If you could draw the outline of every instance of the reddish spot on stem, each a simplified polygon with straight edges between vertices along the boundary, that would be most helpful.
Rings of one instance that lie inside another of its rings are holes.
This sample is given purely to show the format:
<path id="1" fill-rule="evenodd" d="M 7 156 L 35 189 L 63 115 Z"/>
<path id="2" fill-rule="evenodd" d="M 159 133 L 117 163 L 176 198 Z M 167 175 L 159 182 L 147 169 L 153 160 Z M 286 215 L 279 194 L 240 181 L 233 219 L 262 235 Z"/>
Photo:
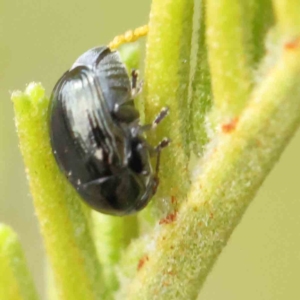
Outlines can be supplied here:
<path id="1" fill-rule="evenodd" d="M 298 38 L 300 37 L 296 38 L 286 43 L 285 42 L 284 48 L 285 46 L 285 49 L 289 50 L 293 50 L 299 47 L 300 42 L 300 38 Z"/>
<path id="2" fill-rule="evenodd" d="M 176 199 L 175 196 L 171 196 L 171 202 L 172 204 L 176 203 Z"/>
<path id="3" fill-rule="evenodd" d="M 169 224 L 175 221 L 177 216 L 177 212 L 176 211 L 172 213 L 171 213 L 164 218 L 159 221 L 159 223 L 160 225 L 165 224 Z"/>
<path id="4" fill-rule="evenodd" d="M 233 118 L 231 121 L 222 125 L 222 132 L 225 133 L 231 133 L 236 127 L 238 120 L 238 118 Z"/>
<path id="5" fill-rule="evenodd" d="M 143 256 L 140 260 L 139 260 L 137 268 L 138 271 L 142 268 L 147 261 L 149 261 L 149 259 L 148 255 Z"/>

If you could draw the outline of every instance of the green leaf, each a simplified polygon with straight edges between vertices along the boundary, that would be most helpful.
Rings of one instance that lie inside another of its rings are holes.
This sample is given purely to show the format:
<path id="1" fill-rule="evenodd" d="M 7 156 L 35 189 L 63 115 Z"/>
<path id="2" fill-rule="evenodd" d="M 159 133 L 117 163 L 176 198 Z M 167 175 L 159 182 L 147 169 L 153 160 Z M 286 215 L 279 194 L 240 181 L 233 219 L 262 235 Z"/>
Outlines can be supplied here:
<path id="1" fill-rule="evenodd" d="M 266 52 L 265 41 L 265 37 L 268 32 L 274 24 L 274 14 L 271 0 L 261 0 L 259 1 L 253 0 L 247 1 L 248 7 L 246 7 L 247 10 L 245 14 L 248 19 L 248 25 L 250 29 L 250 36 L 248 42 L 248 46 L 250 50 L 249 56 L 252 68 L 256 68 Z"/>
<path id="2" fill-rule="evenodd" d="M 225 83 L 217 82 L 221 88 L 216 95 L 213 85 L 214 97 L 233 96 L 226 104 L 227 108 L 223 110 L 221 102 L 214 101 L 215 108 L 223 119 L 232 114 L 237 117 L 227 124 L 217 123 L 220 129 L 215 133 L 202 158 L 193 165 L 193 180 L 186 200 L 168 222 L 161 222 L 152 233 L 133 244 L 124 257 L 132 258 L 134 252 L 137 259 L 129 262 L 122 266 L 123 275 L 132 274 L 135 267 L 142 261 L 144 262 L 132 281 L 123 286 L 121 293 L 126 294 L 126 299 L 195 299 L 203 283 L 221 251 L 226 244 L 232 232 L 241 219 L 246 209 L 300 124 L 300 47 L 299 39 L 293 39 L 291 33 L 296 37 L 300 37 L 300 25 L 296 16 L 292 26 L 283 11 L 288 12 L 291 8 L 281 7 L 281 13 L 277 12 L 283 38 L 290 38 L 286 43 L 279 42 L 280 54 L 269 71 L 250 94 L 251 83 L 247 78 L 249 71 L 245 60 L 248 49 L 244 50 L 244 36 L 241 32 L 241 19 L 239 7 L 241 2 L 211 2 L 207 12 L 208 31 L 214 29 L 208 46 L 209 56 L 215 51 L 213 55 L 217 61 L 212 63 L 211 68 L 212 80 L 221 81 L 222 77 L 216 67 L 228 67 L 230 77 L 224 79 Z M 226 33 L 217 32 L 216 28 L 222 29 L 220 24 L 224 25 L 237 40 L 232 41 L 238 53 L 230 54 L 227 50 L 226 55 L 217 47 L 227 47 L 229 42 L 225 40 Z M 244 99 L 238 99 L 234 92 L 235 84 L 243 84 L 237 88 Z M 160 28 L 168 28 L 168 24 L 161 23 Z M 235 71 L 238 78 L 230 78 Z M 179 179 L 186 180 L 182 172 Z M 292 0 L 295 9 L 300 9 Z M 158 40 L 149 39 L 149 44 Z M 170 167 L 173 173 L 178 171 Z M 164 92 L 168 91 L 167 85 Z M 152 85 L 151 80 L 148 85 Z"/>
<path id="3" fill-rule="evenodd" d="M 30 83 L 24 93 L 20 92 L 13 93 L 12 98 L 14 104 L 16 124 L 20 142 L 20 148 L 23 156 L 31 191 L 34 201 L 35 208 L 51 265 L 53 271 L 58 294 L 61 299 L 100 299 L 105 291 L 101 271 L 91 233 L 89 223 L 89 216 L 87 208 L 83 206 L 79 196 L 58 168 L 51 150 L 48 129 L 48 112 L 49 100 L 45 97 L 43 88 L 40 84 Z"/>
<path id="4" fill-rule="evenodd" d="M 153 299 L 153 295 L 158 299 L 194 299 L 222 249 L 226 244 L 233 230 L 240 220 L 250 202 L 300 124 L 300 49 L 292 53 L 284 53 L 269 75 L 255 91 L 250 103 L 231 132 L 222 133 L 218 138 L 217 146 L 213 148 L 213 155 L 209 153 L 202 162 L 202 172 L 194 178 L 187 200 L 177 214 L 176 221 L 166 225 L 156 233 L 156 238 L 153 237 L 152 246 L 148 253 L 148 261 L 128 288 L 128 299 Z"/>
<path id="5" fill-rule="evenodd" d="M 199 17 L 197 21 L 199 28 L 197 32 L 197 51 L 194 76 L 192 78 L 191 105 L 190 110 L 190 115 L 191 121 L 189 130 L 193 144 L 193 148 L 196 154 L 199 156 L 203 153 L 205 146 L 209 139 L 207 129 L 207 114 L 211 107 L 212 102 L 211 79 L 208 61 L 206 39 L 205 35 L 206 31 L 205 16 L 205 1 L 201 1 L 201 6 L 197 9 L 201 10 L 198 12 Z"/>
<path id="6" fill-rule="evenodd" d="M 169 119 L 159 126 L 157 134 L 149 133 L 149 139 L 154 145 L 165 136 L 169 136 L 174 143 L 162 153 L 159 194 L 149 207 L 137 217 L 117 218 L 100 215 L 93 217 L 93 232 L 89 210 L 82 204 L 78 196 L 58 169 L 50 149 L 47 122 L 48 101 L 41 86 L 37 84 L 31 84 L 24 93 L 13 94 L 20 145 L 26 166 L 37 213 L 54 273 L 59 299 L 138 299 L 195 299 L 208 274 L 254 196 L 300 124 L 300 36 L 299 1 L 273 0 L 276 31 L 272 41 L 277 54 L 270 53 L 272 63 L 267 64 L 268 70 L 262 74 L 259 82 L 254 87 L 251 73 L 263 54 L 263 37 L 273 22 L 273 13 L 269 1 L 265 0 L 257 8 L 252 1 L 248 3 L 236 0 L 222 1 L 206 0 L 205 16 L 198 21 L 201 25 L 198 39 L 196 66 L 193 66 L 191 44 L 194 27 L 193 18 L 194 1 L 174 0 L 154 0 L 152 3 L 145 72 L 145 113 L 147 122 L 151 122 L 162 106 L 168 105 L 171 111 Z M 193 128 L 193 140 L 204 150 L 201 159 L 191 162 L 192 174 L 191 178 L 188 168 L 191 137 L 189 131 Z M 258 23 L 257 18 L 260 10 L 267 12 L 270 19 Z M 212 120 L 213 130 L 207 135 L 205 121 Z M 152 231 L 144 229 L 143 217 L 149 220 Z M 92 233 L 96 239 L 102 270 L 98 261 Z M 134 240 L 140 230 L 148 233 Z M 192 83 L 191 70 L 195 70 L 195 77 Z M 120 283 L 118 294 L 113 294 Z M 171 203 L 170 199 L 177 201 L 178 205 Z M 163 213 L 163 218 L 154 226 Z"/>
<path id="7" fill-rule="evenodd" d="M 0 224 L 0 294 L 0 298 L 4 300 L 33 300 L 38 299 L 31 275 L 28 270 L 24 255 L 20 243 L 16 234 L 7 225 Z"/>
<path id="8" fill-rule="evenodd" d="M 247 5 L 246 1 L 232 0 L 223 0 L 217 1 L 211 0 L 207 0 L 206 3 L 207 10 L 206 15 L 206 24 L 207 28 L 206 32 L 207 40 L 209 64 L 212 81 L 212 88 L 214 99 L 214 108 L 212 118 L 213 128 L 218 122 L 234 118 L 240 113 L 247 103 L 252 83 L 251 76 L 251 71 L 249 63 L 249 45 L 247 42 L 250 30 L 245 18 Z"/>
<path id="9" fill-rule="evenodd" d="M 181 178 L 188 178 L 188 172 L 187 168 L 189 152 L 188 137 L 189 109 L 188 96 L 190 69 L 190 62 L 194 3 L 192 0 L 184 1 L 180 0 L 168 1 L 154 0 L 152 3 L 147 44 L 145 75 L 145 86 L 144 90 L 145 104 L 145 113 L 147 122 L 152 122 L 162 107 L 167 106 L 170 108 L 170 113 L 167 119 L 160 124 L 154 139 L 153 133 L 149 133 L 149 139 L 155 146 L 163 137 L 169 137 L 172 141 L 172 146 L 165 149 L 162 154 L 162 162 L 159 175 L 162 180 L 158 191 L 159 195 L 166 197 L 175 196 L 179 202 L 183 200 L 183 196 L 187 193 L 188 181 Z"/>

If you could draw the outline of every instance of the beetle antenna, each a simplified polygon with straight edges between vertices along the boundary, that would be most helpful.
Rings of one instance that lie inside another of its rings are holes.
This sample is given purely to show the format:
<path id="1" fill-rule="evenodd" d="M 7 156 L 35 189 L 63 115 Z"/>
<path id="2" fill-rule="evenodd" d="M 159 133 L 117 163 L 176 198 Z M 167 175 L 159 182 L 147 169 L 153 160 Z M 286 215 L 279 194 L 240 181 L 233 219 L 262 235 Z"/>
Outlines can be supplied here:
<path id="1" fill-rule="evenodd" d="M 134 69 L 131 71 L 131 86 L 132 90 L 136 89 L 137 87 L 138 71 Z"/>
<path id="2" fill-rule="evenodd" d="M 148 33 L 149 29 L 148 25 L 144 25 L 133 30 L 129 30 L 124 33 L 124 34 L 116 36 L 109 44 L 108 46 L 111 50 L 115 50 L 116 49 L 122 45 L 126 43 L 129 43 L 134 42 L 140 38 L 146 36 Z"/>

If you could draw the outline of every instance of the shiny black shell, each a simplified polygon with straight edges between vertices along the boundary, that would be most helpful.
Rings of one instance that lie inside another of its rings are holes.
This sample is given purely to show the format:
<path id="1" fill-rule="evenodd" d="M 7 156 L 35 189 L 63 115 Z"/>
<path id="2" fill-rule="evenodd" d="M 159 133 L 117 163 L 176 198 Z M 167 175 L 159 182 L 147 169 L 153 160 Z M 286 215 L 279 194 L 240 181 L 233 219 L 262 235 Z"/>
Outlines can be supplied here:
<path id="1" fill-rule="evenodd" d="M 86 52 L 78 58 L 71 68 L 61 77 L 55 86 L 51 97 L 49 113 L 49 124 L 51 144 L 55 158 L 60 168 L 85 202 L 94 209 L 105 214 L 118 215 L 125 215 L 134 213 L 145 207 L 155 192 L 157 183 L 151 167 L 149 155 L 149 148 L 145 147 L 145 141 L 139 130 L 139 115 L 131 98 L 131 83 L 125 67 L 117 51 L 112 51 L 107 47 L 97 47 Z"/>

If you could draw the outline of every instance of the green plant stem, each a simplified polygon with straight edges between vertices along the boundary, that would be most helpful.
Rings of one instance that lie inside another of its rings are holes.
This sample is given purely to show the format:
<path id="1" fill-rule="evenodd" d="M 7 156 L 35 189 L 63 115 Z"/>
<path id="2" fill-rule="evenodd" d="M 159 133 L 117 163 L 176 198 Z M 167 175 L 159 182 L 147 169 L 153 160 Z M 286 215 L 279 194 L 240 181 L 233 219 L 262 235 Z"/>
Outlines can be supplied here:
<path id="1" fill-rule="evenodd" d="M 94 236 L 100 261 L 103 267 L 105 277 L 106 285 L 110 293 L 116 291 L 119 285 L 116 274 L 115 266 L 119 261 L 122 253 L 130 243 L 132 239 L 138 237 L 138 225 L 136 216 L 122 217 L 112 217 L 94 212 L 93 215 L 95 230 Z"/>
<path id="2" fill-rule="evenodd" d="M 187 125 L 189 116 L 188 111 L 188 86 L 190 67 L 190 62 L 191 44 L 193 20 L 193 0 L 153 0 L 152 2 L 147 43 L 145 78 L 145 112 L 147 121 L 152 122 L 162 107 L 167 106 L 170 108 L 170 113 L 167 119 L 159 125 L 157 137 L 153 140 L 152 133 L 149 133 L 150 140 L 155 146 L 163 137 L 170 137 L 172 141 L 172 145 L 163 151 L 160 172 L 160 178 L 168 178 L 168 180 L 162 180 L 158 191 L 159 195 L 166 196 L 174 195 L 181 200 L 186 193 L 188 186 L 183 178 L 188 178 L 187 167 L 188 162 Z"/>
<path id="3" fill-rule="evenodd" d="M 212 88 L 214 100 L 214 109 L 212 119 L 214 124 L 219 123 L 219 118 L 226 119 L 236 117 L 246 105 L 250 91 L 251 85 L 251 74 L 248 59 L 249 52 L 247 40 L 249 36 L 248 28 L 245 16 L 247 1 L 231 0 L 222 0 L 218 1 L 212 0 L 207 0 L 206 5 L 207 9 L 206 14 L 208 57 L 212 81 Z"/>
<path id="4" fill-rule="evenodd" d="M 79 196 L 58 168 L 51 150 L 48 129 L 48 109 L 49 101 L 44 95 L 44 90 L 41 85 L 32 83 L 26 89 L 25 93 L 15 92 L 12 96 L 15 112 L 16 124 L 20 142 L 20 147 L 24 160 L 30 187 L 46 248 L 54 275 L 58 295 L 60 299 L 101 299 L 104 292 L 103 281 L 97 256 L 91 233 L 87 209 L 83 205 Z"/>
<path id="5" fill-rule="evenodd" d="M 7 226 L 0 224 L 0 293 L 0 299 L 7 300 L 33 300 L 38 299 L 31 275 L 28 270 L 27 265 L 20 243 L 16 234 Z"/>
<path id="6" fill-rule="evenodd" d="M 242 114 L 230 133 L 221 133 L 216 142 L 218 144 L 204 157 L 201 175 L 196 175 L 189 192 L 187 202 L 182 205 L 175 222 L 165 225 L 159 233 L 148 254 L 149 259 L 128 288 L 127 299 L 178 299 L 194 299 L 222 249 L 226 244 L 233 230 L 240 220 L 245 210 L 266 177 L 300 124 L 300 47 L 291 50 L 283 48 L 282 56 L 262 83 L 257 87 L 249 104 Z"/>

